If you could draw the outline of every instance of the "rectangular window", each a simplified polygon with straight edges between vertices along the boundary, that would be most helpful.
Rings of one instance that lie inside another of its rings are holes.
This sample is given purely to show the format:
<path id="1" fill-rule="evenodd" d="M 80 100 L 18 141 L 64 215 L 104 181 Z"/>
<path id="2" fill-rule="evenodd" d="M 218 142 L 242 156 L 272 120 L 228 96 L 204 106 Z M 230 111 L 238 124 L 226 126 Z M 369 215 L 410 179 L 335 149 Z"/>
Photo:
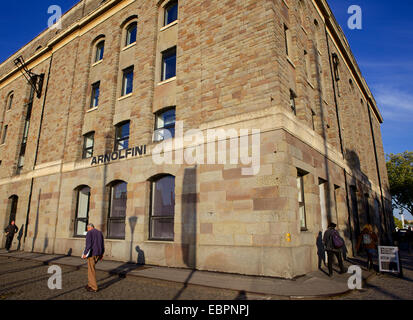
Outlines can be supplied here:
<path id="1" fill-rule="evenodd" d="M 122 96 L 128 95 L 129 94 L 133 92 L 133 81 L 134 71 L 134 67 L 129 67 L 123 71 L 122 91 Z"/>
<path id="2" fill-rule="evenodd" d="M 116 126 L 115 145 L 115 151 L 118 151 L 128 149 L 129 145 L 130 125 L 130 121 L 123 123 Z"/>
<path id="3" fill-rule="evenodd" d="M 123 182 L 119 182 L 111 187 L 110 202 L 110 208 L 108 222 L 108 237 L 112 239 L 125 239 L 125 222 L 127 202 L 127 183 Z"/>
<path id="4" fill-rule="evenodd" d="M 175 177 L 171 176 L 165 176 L 152 182 L 151 187 L 151 201 L 150 224 L 150 239 L 155 240 L 174 241 L 174 226 L 175 204 Z"/>
<path id="5" fill-rule="evenodd" d="M 307 231 L 307 223 L 306 214 L 305 199 L 304 178 L 306 174 L 300 171 L 297 171 L 297 180 L 298 198 L 299 208 L 300 222 L 301 230 L 303 231 Z"/>
<path id="6" fill-rule="evenodd" d="M 156 114 L 155 125 L 154 141 L 158 142 L 161 141 L 166 140 L 175 136 L 175 125 L 176 119 L 175 112 L 175 108 L 172 108 L 165 111 L 160 112 Z"/>
<path id="7" fill-rule="evenodd" d="M 92 90 L 91 103 L 90 107 L 93 108 L 98 106 L 99 105 L 100 87 L 100 82 L 96 82 L 96 83 L 92 85 Z"/>
<path id="8" fill-rule="evenodd" d="M 289 56 L 290 56 L 291 51 L 290 48 L 290 41 L 291 43 L 290 36 L 290 32 L 289 28 L 285 25 L 284 26 L 284 31 L 285 43 L 286 55 Z"/>
<path id="9" fill-rule="evenodd" d="M 316 118 L 315 120 L 316 116 L 316 112 L 315 114 L 314 110 L 311 110 L 311 111 L 312 127 L 315 132 L 316 128 L 316 123 L 315 125 Z"/>
<path id="10" fill-rule="evenodd" d="M 82 158 L 85 159 L 93 157 L 94 145 L 94 132 L 84 135 L 83 153 Z"/>
<path id="11" fill-rule="evenodd" d="M 296 103 L 295 98 L 296 100 L 296 93 L 295 95 L 294 91 L 290 90 L 290 105 L 292 112 L 293 110 L 294 115 L 296 115 L 297 114 L 296 109 Z"/>
<path id="12" fill-rule="evenodd" d="M 165 8 L 165 20 L 164 25 L 167 25 L 177 20 L 178 18 L 178 1 L 171 1 Z"/>
<path id="13" fill-rule="evenodd" d="M 5 143 L 7 136 L 8 125 L 5 125 L 3 131 L 2 139 L 1 140 L 1 144 L 5 144 Z"/>
<path id="14" fill-rule="evenodd" d="M 104 49 L 105 41 L 102 41 L 98 43 L 96 47 L 96 51 L 95 62 L 99 62 L 99 61 L 103 60 L 104 53 Z"/>
<path id="15" fill-rule="evenodd" d="M 82 237 L 86 236 L 89 213 L 90 203 L 90 189 L 88 186 L 78 190 L 77 199 L 77 204 L 75 224 L 75 237 Z"/>
<path id="16" fill-rule="evenodd" d="M 176 47 L 163 51 L 162 56 L 162 81 L 172 78 L 176 76 Z"/>

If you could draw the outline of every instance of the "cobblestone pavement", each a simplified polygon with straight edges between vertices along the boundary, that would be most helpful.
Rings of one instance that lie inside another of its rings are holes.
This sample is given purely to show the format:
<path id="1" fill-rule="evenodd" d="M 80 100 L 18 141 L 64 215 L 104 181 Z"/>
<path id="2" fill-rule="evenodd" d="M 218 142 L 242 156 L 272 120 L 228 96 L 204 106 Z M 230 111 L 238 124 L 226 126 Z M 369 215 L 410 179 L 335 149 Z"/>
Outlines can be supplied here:
<path id="1" fill-rule="evenodd" d="M 371 277 L 361 291 L 355 291 L 342 297 L 334 298 L 341 300 L 413 300 L 413 254 L 408 254 L 406 251 L 401 253 L 403 268 L 403 278 L 387 274 L 376 274 Z"/>
<path id="2" fill-rule="evenodd" d="M 97 279 L 101 290 L 97 293 L 89 293 L 84 288 L 87 283 L 87 269 L 62 266 L 62 290 L 49 290 L 48 285 L 48 280 L 51 276 L 48 272 L 48 266 L 38 262 L 26 260 L 19 260 L 14 258 L 0 257 L 0 300 L 174 300 L 242 300 L 246 298 L 245 294 L 233 291 L 189 285 L 186 287 L 182 284 L 149 279 L 133 277 L 120 278 L 117 274 L 112 276 L 105 272 L 97 272 Z M 268 299 L 264 296 L 247 294 L 249 299 Z"/>

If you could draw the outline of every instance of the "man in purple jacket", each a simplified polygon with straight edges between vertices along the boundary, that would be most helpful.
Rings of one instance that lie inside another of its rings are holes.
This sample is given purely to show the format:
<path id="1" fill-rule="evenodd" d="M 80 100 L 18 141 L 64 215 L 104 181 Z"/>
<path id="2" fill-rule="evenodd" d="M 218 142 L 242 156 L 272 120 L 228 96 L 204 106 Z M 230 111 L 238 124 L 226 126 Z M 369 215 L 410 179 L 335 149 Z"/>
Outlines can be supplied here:
<path id="1" fill-rule="evenodd" d="M 104 244 L 104 238 L 102 232 L 96 229 L 93 224 L 88 224 L 87 229 L 88 231 L 86 237 L 86 247 L 81 259 L 87 259 L 88 263 L 88 284 L 85 289 L 90 292 L 97 292 L 98 288 L 96 278 L 96 271 L 95 266 L 103 257 L 105 251 Z"/>

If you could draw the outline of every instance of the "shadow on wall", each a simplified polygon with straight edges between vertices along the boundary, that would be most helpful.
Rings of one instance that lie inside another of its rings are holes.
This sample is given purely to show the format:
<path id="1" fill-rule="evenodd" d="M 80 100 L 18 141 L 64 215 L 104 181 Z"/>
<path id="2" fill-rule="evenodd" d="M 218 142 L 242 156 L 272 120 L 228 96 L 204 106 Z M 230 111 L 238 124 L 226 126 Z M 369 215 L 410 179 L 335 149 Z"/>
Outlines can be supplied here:
<path id="1" fill-rule="evenodd" d="M 129 224 L 131 233 L 130 248 L 130 254 L 129 261 L 133 263 L 133 246 L 134 234 L 138 219 L 136 216 L 134 216 L 129 218 Z"/>
<path id="2" fill-rule="evenodd" d="M 40 204 L 41 194 L 42 190 L 40 188 L 39 190 L 38 201 L 37 203 L 36 218 L 35 222 L 34 231 L 33 235 L 31 252 L 34 252 L 36 239 L 37 239 L 38 233 L 39 218 Z"/>
<path id="3" fill-rule="evenodd" d="M 21 247 L 21 244 L 24 232 L 24 225 L 25 227 L 24 223 L 19 230 L 19 232 L 17 238 L 18 242 L 17 251 L 20 251 Z"/>

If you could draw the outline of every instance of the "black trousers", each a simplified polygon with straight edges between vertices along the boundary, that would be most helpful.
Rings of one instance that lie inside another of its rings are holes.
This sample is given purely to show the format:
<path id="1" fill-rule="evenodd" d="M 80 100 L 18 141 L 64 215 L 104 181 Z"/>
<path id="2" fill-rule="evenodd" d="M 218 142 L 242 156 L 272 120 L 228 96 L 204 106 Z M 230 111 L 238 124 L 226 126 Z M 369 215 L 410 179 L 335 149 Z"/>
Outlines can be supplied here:
<path id="1" fill-rule="evenodd" d="M 8 250 L 9 251 L 11 247 L 13 240 L 14 236 L 7 236 L 6 239 L 6 250 Z"/>
<path id="2" fill-rule="evenodd" d="M 342 255 L 341 249 L 340 251 L 327 251 L 328 259 L 328 265 L 329 275 L 332 275 L 333 273 L 333 267 L 334 257 L 335 255 L 337 259 L 339 264 L 340 270 L 343 274 L 345 272 L 344 267 Z"/>

